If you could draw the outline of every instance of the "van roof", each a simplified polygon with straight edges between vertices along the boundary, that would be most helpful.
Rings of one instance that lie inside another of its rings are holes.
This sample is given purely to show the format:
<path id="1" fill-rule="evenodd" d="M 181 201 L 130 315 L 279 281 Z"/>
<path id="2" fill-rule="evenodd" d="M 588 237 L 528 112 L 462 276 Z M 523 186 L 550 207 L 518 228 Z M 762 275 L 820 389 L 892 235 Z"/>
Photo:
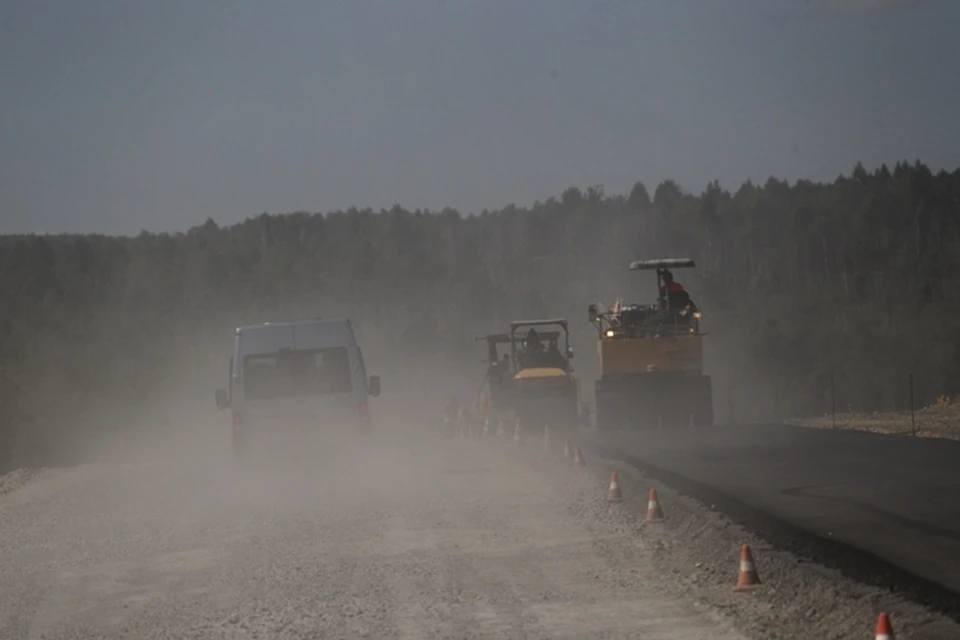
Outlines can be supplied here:
<path id="1" fill-rule="evenodd" d="M 319 320 L 308 320 L 258 324 L 241 327 L 236 330 L 236 338 L 239 352 L 243 354 L 273 353 L 281 349 L 318 349 L 339 346 L 352 347 L 356 345 L 353 329 L 349 319 L 341 319 Z"/>
<path id="2" fill-rule="evenodd" d="M 339 324 L 350 324 L 349 318 L 341 318 L 321 319 L 317 318 L 315 319 L 296 320 L 272 322 L 266 322 L 240 326 L 235 329 L 238 333 L 245 330 L 261 328 L 269 326 L 274 327 L 278 327 L 301 326 L 315 324 L 326 324 L 330 325 Z"/>

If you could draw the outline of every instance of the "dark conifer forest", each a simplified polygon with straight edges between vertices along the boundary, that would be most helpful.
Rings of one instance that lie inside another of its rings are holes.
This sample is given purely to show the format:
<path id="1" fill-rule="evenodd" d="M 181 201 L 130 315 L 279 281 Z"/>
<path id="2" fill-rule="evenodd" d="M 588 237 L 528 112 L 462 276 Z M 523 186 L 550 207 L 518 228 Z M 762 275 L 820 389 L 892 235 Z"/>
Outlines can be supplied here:
<path id="1" fill-rule="evenodd" d="M 200 403 L 212 404 L 212 389 L 222 386 L 233 328 L 242 323 L 303 316 L 350 316 L 371 360 L 382 367 L 385 392 L 412 376 L 443 386 L 443 368 L 453 368 L 480 384 L 483 350 L 473 339 L 523 317 L 567 316 L 574 328 L 575 366 L 587 401 L 594 378 L 595 337 L 585 315 L 588 303 L 611 304 L 617 296 L 648 303 L 657 297 L 651 275 L 626 270 L 631 259 L 671 256 L 694 257 L 698 269 L 676 273 L 703 311 L 718 422 L 757 420 L 824 413 L 833 377 L 839 410 L 902 409 L 907 401 L 906 378 L 913 374 L 918 405 L 960 391 L 960 171 L 933 173 L 921 163 L 900 163 L 868 170 L 859 165 L 830 184 L 769 180 L 727 192 L 715 183 L 695 194 L 670 181 L 648 187 L 638 181 L 628 194 L 607 194 L 602 186 L 571 187 L 549 200 L 466 215 L 454 210 L 362 209 L 258 215 L 228 227 L 212 221 L 180 233 L 113 237 L 99 235 L 4 236 L 0 246 L 0 466 L 56 463 L 46 457 L 60 439 L 81 434 L 108 414 L 114 429 L 158 409 L 175 393 L 194 393 Z"/>

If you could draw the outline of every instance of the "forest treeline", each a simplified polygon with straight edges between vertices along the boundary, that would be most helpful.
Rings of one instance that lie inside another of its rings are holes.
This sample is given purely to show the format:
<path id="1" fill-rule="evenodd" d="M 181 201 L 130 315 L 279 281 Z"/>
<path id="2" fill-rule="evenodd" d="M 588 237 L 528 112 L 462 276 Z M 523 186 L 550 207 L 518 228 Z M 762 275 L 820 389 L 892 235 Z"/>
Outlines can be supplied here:
<path id="1" fill-rule="evenodd" d="M 601 186 L 570 188 L 545 201 L 464 216 L 454 210 L 356 209 L 318 214 L 261 215 L 223 228 L 211 220 L 184 233 L 135 236 L 4 236 L 0 246 L 0 465 L 47 463 L 43 455 L 60 438 L 84 432 L 86 417 L 100 419 L 109 408 L 119 425 L 178 386 L 189 385 L 205 398 L 222 381 L 232 328 L 241 323 L 300 316 L 351 316 L 359 327 L 367 352 L 378 352 L 390 372 L 437 354 L 480 368 L 475 337 L 521 317 L 567 315 L 575 326 L 576 363 L 586 392 L 592 386 L 594 349 L 585 310 L 590 302 L 612 303 L 618 294 L 645 302 L 654 299 L 653 283 L 625 268 L 632 259 L 682 255 L 697 259 L 697 271 L 677 274 L 703 309 L 720 416 L 737 389 L 763 395 L 774 385 L 778 411 L 796 414 L 822 413 L 830 377 L 836 380 L 841 408 L 877 409 L 903 406 L 905 377 L 914 373 L 919 403 L 960 390 L 960 326 L 956 320 L 960 285 L 960 171 L 934 173 L 920 163 L 903 162 L 869 171 L 860 166 L 829 184 L 771 179 L 730 192 L 713 183 L 696 195 L 667 180 L 650 191 L 639 181 L 628 194 L 608 195 Z"/>

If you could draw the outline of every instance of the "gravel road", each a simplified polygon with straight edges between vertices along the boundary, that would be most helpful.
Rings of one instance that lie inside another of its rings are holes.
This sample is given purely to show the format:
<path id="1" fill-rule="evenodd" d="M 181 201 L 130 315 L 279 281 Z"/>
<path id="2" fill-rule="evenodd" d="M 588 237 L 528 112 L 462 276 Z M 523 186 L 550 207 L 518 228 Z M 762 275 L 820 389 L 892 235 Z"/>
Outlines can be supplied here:
<path id="1" fill-rule="evenodd" d="M 631 638 L 687 640 L 741 638 L 704 606 L 664 593 L 647 554 L 625 552 L 639 543 L 636 534 L 597 522 L 587 527 L 552 475 L 574 473 L 567 467 L 545 472 L 508 446 L 432 437 L 382 437 L 309 466 L 268 463 L 256 468 L 237 469 L 224 451 L 197 449 L 168 459 L 39 472 L 0 497 L 0 638 L 487 638 Z"/>

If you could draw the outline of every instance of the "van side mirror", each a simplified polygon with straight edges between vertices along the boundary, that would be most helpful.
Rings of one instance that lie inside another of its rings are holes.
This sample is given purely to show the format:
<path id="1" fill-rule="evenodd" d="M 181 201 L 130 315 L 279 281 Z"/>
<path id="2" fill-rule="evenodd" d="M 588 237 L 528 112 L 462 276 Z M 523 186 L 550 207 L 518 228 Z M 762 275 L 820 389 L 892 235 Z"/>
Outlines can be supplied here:
<path id="1" fill-rule="evenodd" d="M 570 360 L 574 359 L 574 351 L 572 347 L 568 347 L 567 350 L 567 359 Z"/>
<path id="2" fill-rule="evenodd" d="M 596 321 L 598 316 L 598 312 L 597 305 L 591 303 L 588 307 L 588 317 L 590 322 L 592 323 Z"/>
<path id="3" fill-rule="evenodd" d="M 368 384 L 368 392 L 370 396 L 375 397 L 379 397 L 381 390 L 381 385 L 380 376 L 370 376 Z"/>
<path id="4" fill-rule="evenodd" d="M 221 410 L 228 408 L 230 405 L 230 401 L 226 390 L 222 389 L 218 389 L 215 393 L 215 397 L 217 408 Z"/>

